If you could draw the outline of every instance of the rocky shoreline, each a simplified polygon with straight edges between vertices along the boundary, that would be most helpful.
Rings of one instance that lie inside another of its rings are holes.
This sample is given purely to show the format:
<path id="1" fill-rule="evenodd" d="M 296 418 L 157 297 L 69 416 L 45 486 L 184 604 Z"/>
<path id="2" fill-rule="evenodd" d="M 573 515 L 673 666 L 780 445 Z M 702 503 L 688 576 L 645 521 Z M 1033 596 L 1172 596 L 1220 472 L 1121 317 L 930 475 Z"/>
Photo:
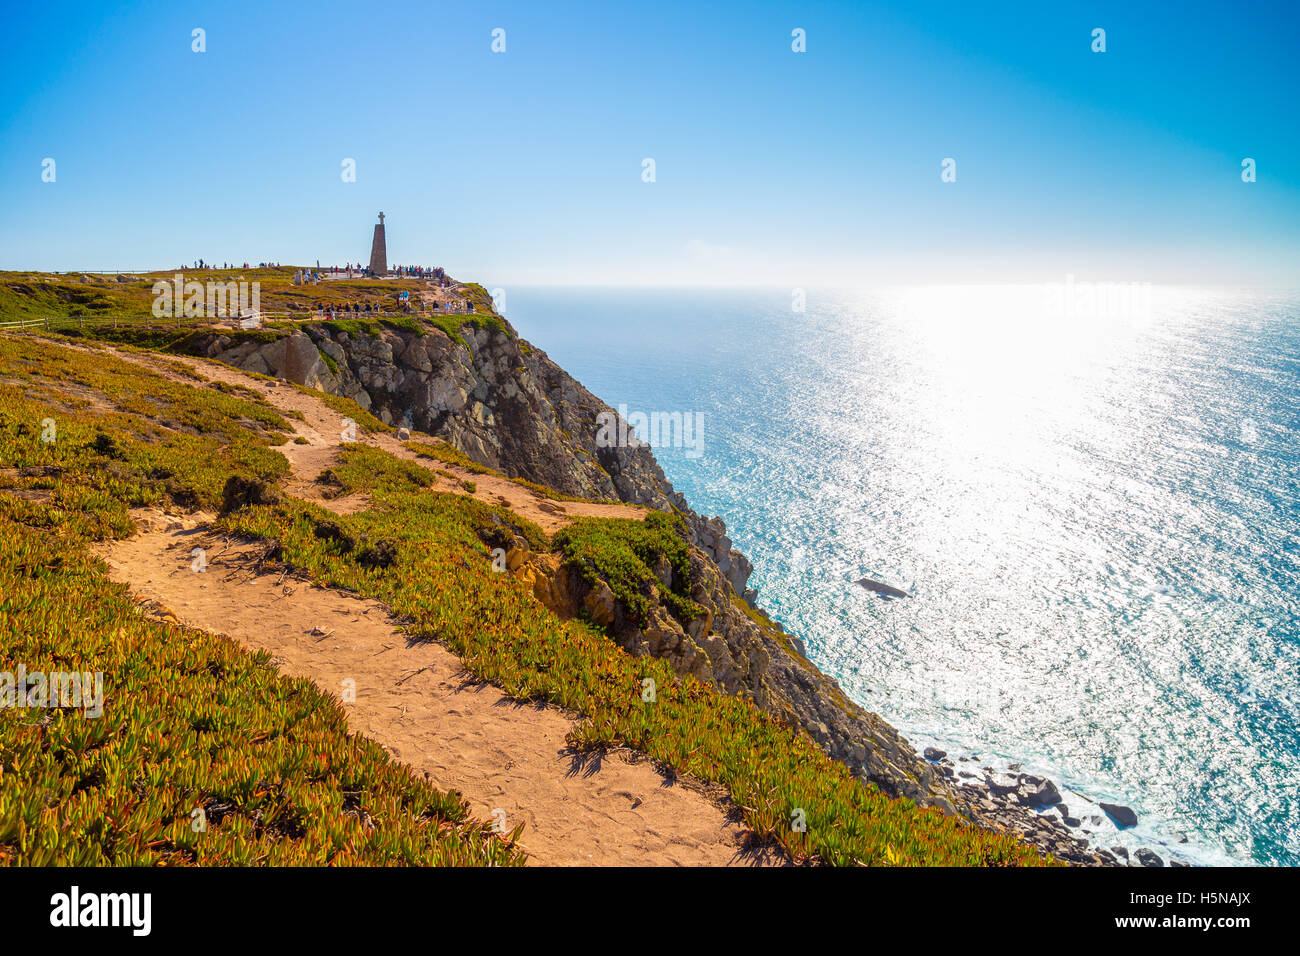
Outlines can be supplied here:
<path id="1" fill-rule="evenodd" d="M 1014 832 L 1069 863 L 1113 866 L 1184 867 L 1191 865 L 1172 856 L 1167 861 L 1157 852 L 1144 846 L 1132 851 L 1121 845 L 1098 847 L 1108 821 L 1121 830 L 1137 826 L 1137 814 L 1127 806 L 1093 801 L 1074 793 L 1067 798 L 1051 779 L 1023 772 L 1015 762 L 1000 771 L 970 755 L 958 756 L 955 760 L 940 748 L 926 747 L 922 754 L 952 783 L 982 826 Z"/>
<path id="2" fill-rule="evenodd" d="M 500 328 L 463 325 L 457 338 L 431 327 L 424 334 L 386 327 L 352 333 L 320 323 L 273 339 L 213 333 L 191 343 L 197 353 L 248 370 L 280 377 L 352 399 L 386 423 L 416 428 L 442 438 L 466 455 L 509 476 L 541 483 L 566 494 L 642 505 L 682 515 L 689 550 L 691 599 L 705 611 L 698 619 L 679 621 L 661 593 L 674 587 L 671 567 L 656 567 L 648 617 L 629 614 L 601 582 L 593 584 L 547 555 L 531 555 L 520 541 L 511 570 L 527 579 L 539 599 L 563 614 L 590 613 L 631 655 L 651 654 L 730 693 L 746 696 L 771 715 L 801 730 L 861 779 L 886 793 L 961 816 L 974 825 L 1012 833 L 1066 862 L 1084 865 L 1134 865 L 1122 852 L 1092 847 L 1082 836 L 1084 817 L 1072 816 L 1055 785 L 1041 777 L 974 767 L 968 757 L 953 759 L 932 748 L 922 756 L 886 721 L 849 700 L 835 681 L 809 662 L 802 642 L 763 612 L 749 580 L 753 565 L 731 542 L 722 518 L 699 516 L 669 482 L 648 446 L 632 440 L 622 447 L 602 447 L 596 438 L 602 416 L 617 414 L 501 319 Z M 1141 865 L 1160 865 L 1150 853 L 1138 852 Z"/>

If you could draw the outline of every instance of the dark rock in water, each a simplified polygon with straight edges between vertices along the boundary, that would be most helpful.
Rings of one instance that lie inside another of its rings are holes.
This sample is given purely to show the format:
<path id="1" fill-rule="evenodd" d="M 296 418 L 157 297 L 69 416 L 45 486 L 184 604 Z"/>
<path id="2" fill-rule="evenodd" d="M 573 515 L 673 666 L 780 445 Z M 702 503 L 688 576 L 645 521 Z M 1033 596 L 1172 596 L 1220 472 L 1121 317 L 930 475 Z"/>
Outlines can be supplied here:
<path id="1" fill-rule="evenodd" d="M 885 598 L 903 598 L 909 596 L 906 592 L 900 589 L 876 580 L 864 577 L 857 582 L 862 586 L 871 591 Z"/>
<path id="2" fill-rule="evenodd" d="M 1129 852 L 1125 847 L 1119 846 L 1114 846 L 1110 848 L 1111 852 L 1122 858 L 1127 859 L 1129 858 Z"/>
<path id="3" fill-rule="evenodd" d="M 1186 868 L 1191 867 L 1189 863 L 1171 859 L 1169 862 L 1170 867 L 1175 868 Z"/>
<path id="4" fill-rule="evenodd" d="M 1141 848 L 1136 851 L 1136 858 L 1144 867 L 1163 867 L 1165 862 L 1154 852 L 1146 848 Z"/>
<path id="5" fill-rule="evenodd" d="M 1081 825 L 1081 821 L 1077 818 L 1069 816 L 1064 816 L 1062 821 L 1067 827 L 1076 828 Z"/>
<path id="6" fill-rule="evenodd" d="M 1122 829 L 1129 828 L 1137 825 L 1138 820 L 1135 812 L 1130 808 L 1126 806 L 1101 802 L 1098 806 Z"/>
<path id="7" fill-rule="evenodd" d="M 938 762 L 947 756 L 946 751 L 931 747 L 926 747 L 923 752 L 923 755 L 926 760 Z"/>

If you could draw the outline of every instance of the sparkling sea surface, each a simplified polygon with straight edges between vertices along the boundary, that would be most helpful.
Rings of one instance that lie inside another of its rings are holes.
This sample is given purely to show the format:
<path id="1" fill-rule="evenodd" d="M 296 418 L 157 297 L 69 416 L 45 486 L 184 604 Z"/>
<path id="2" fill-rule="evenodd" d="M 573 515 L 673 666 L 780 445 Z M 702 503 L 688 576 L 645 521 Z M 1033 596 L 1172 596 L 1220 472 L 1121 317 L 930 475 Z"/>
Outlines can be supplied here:
<path id="1" fill-rule="evenodd" d="M 856 700 L 895 724 L 919 748 L 932 745 L 1001 769 L 1012 762 L 1056 780 L 1073 816 L 1099 816 L 1089 801 L 1126 803 L 1139 813 L 1139 827 L 1120 833 L 1109 820 L 1087 825 L 1099 846 L 1153 847 L 1164 856 L 1203 863 L 1300 865 L 1300 294 L 1154 287 L 1125 301 L 1050 295 L 1041 287 L 986 286 L 858 292 L 808 290 L 802 312 L 790 290 L 507 288 L 506 313 L 519 331 L 604 400 L 628 410 L 703 415 L 703 454 L 662 446 L 655 453 L 675 486 L 703 514 L 723 516 L 735 543 L 753 560 L 760 604 L 806 642 L 810 657 Z M 911 597 L 885 601 L 854 583 L 864 575 L 903 588 Z"/>

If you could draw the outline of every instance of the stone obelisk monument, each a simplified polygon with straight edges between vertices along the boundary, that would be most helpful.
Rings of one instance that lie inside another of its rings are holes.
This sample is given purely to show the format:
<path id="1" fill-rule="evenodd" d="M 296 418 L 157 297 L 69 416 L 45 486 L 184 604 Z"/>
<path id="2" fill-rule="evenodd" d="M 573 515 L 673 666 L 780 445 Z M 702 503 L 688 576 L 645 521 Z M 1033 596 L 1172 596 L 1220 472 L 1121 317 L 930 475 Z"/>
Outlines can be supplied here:
<path id="1" fill-rule="evenodd" d="M 378 217 L 380 222 L 374 226 L 372 245 L 369 267 L 370 271 L 379 277 L 388 273 L 384 220 L 384 215 L 381 211 Z"/>

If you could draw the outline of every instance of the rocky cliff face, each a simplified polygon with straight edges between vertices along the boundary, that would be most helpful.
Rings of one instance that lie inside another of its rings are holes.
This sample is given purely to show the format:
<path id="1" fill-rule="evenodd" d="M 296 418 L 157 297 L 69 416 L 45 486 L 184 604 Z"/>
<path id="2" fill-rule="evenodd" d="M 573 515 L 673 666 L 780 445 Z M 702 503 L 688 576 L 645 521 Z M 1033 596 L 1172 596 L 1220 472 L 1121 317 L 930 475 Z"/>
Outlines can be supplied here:
<path id="1" fill-rule="evenodd" d="M 744 694 L 768 712 L 810 735 L 826 752 L 889 795 L 906 797 L 978 820 L 985 817 L 980 802 L 953 787 L 940 766 L 919 756 L 893 726 L 847 699 L 837 684 L 806 659 L 801 642 L 757 610 L 755 591 L 747 586 L 752 565 L 730 542 L 723 519 L 699 516 L 671 486 L 647 445 L 600 447 L 598 415 L 615 413 L 499 318 L 484 326 L 463 325 L 457 337 L 432 328 L 423 334 L 384 327 L 351 333 L 322 325 L 309 326 L 269 343 L 212 335 L 197 343 L 201 353 L 244 369 L 274 375 L 350 398 L 385 422 L 414 428 L 442 438 L 473 459 L 511 476 L 542 483 L 570 495 L 639 504 L 683 515 L 690 547 L 691 597 L 706 613 L 683 625 L 661 601 L 652 599 L 648 621 L 634 621 L 606 586 L 588 584 L 564 568 L 554 555 L 511 554 L 510 571 L 528 576 L 538 597 L 562 613 L 574 614 L 583 608 L 632 654 L 652 654 L 731 693 Z M 1068 859 L 1085 859 L 1082 847 L 1061 835 L 1049 848 Z M 1027 816 L 1024 827 L 1042 827 Z"/>
<path id="2" fill-rule="evenodd" d="M 662 510 L 679 509 L 687 518 L 692 542 L 710 556 L 738 593 L 745 594 L 752 565 L 727 536 L 723 520 L 698 516 L 672 487 L 648 447 L 630 442 L 624 447 L 600 447 L 598 415 L 614 411 L 549 359 L 546 353 L 519 338 L 506 321 L 498 319 L 489 326 L 463 325 L 455 338 L 435 328 L 422 335 L 385 327 L 359 335 L 316 324 L 270 343 L 215 334 L 199 341 L 200 352 L 242 369 L 281 377 L 351 399 L 389 425 L 404 425 L 443 438 L 471 458 L 510 476 L 536 481 L 569 495 L 639 504 Z"/>

